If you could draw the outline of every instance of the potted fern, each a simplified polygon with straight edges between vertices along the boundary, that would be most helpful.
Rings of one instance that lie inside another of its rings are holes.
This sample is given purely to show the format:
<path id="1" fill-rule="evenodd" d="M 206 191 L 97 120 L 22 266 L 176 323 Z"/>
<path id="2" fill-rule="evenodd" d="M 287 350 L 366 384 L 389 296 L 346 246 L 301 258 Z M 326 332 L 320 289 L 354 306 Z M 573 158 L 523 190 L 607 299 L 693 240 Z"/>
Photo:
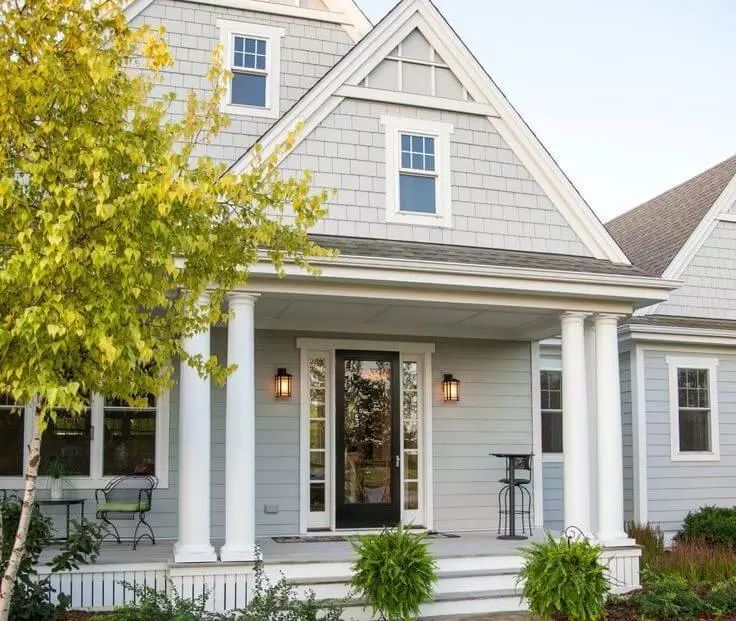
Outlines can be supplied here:
<path id="1" fill-rule="evenodd" d="M 49 478 L 50 495 L 52 500 L 61 500 L 63 497 L 63 487 L 69 483 L 68 478 L 73 474 L 72 470 L 64 459 L 59 456 L 52 456 L 47 464 L 46 473 Z"/>
<path id="2" fill-rule="evenodd" d="M 358 559 L 352 567 L 353 575 L 350 585 L 372 610 L 374 617 L 378 612 L 384 621 L 409 621 L 419 616 L 421 604 L 431 600 L 437 578 L 437 567 L 433 556 L 428 549 L 426 534 L 413 534 L 409 526 L 400 525 L 395 528 L 385 529 L 378 535 L 371 534 L 360 537 L 352 543 Z"/>

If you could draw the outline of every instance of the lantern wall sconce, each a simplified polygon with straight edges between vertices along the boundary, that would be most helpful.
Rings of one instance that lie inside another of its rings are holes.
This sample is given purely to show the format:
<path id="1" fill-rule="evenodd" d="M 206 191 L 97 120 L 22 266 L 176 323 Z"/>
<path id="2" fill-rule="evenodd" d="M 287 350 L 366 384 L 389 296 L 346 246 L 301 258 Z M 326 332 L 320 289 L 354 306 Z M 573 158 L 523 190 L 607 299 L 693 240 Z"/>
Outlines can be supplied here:
<path id="1" fill-rule="evenodd" d="M 276 387 L 275 394 L 275 398 L 290 398 L 292 395 L 292 375 L 288 373 L 285 368 L 278 368 L 275 378 L 275 383 Z"/>
<path id="2" fill-rule="evenodd" d="M 459 389 L 460 381 L 451 374 L 443 374 L 443 389 L 444 401 L 448 402 L 451 401 L 459 401 Z"/>

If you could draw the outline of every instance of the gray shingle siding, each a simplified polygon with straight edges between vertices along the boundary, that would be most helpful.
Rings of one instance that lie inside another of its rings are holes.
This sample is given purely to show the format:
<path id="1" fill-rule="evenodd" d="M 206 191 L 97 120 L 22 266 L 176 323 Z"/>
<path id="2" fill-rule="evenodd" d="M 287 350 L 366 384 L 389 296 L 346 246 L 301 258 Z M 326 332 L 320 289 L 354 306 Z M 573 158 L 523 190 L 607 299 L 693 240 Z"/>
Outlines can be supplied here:
<path id="1" fill-rule="evenodd" d="M 461 113 L 443 112 L 407 106 L 345 99 L 280 165 L 287 175 L 297 174 L 307 168 L 314 172 L 313 185 L 317 188 L 338 189 L 337 194 L 329 203 L 329 213 L 312 231 L 322 234 L 450 244 L 590 256 L 590 253 L 508 146 L 486 118 Z M 452 123 L 455 128 L 451 138 L 452 199 L 453 229 L 386 222 L 385 189 L 386 184 L 384 128 L 380 124 L 381 115 L 397 116 Z"/>
<path id="2" fill-rule="evenodd" d="M 156 27 L 160 24 L 166 28 L 166 35 L 175 65 L 163 72 L 162 82 L 155 90 L 157 97 L 169 92 L 176 93 L 177 98 L 171 109 L 175 118 L 183 113 L 188 93 L 193 90 L 203 98 L 211 95 L 211 87 L 205 76 L 211 64 L 212 54 L 221 39 L 216 20 L 223 19 L 282 27 L 286 32 L 282 43 L 281 64 L 280 114 L 284 113 L 352 47 L 353 43 L 341 25 L 238 9 L 213 6 L 180 0 L 157 0 L 132 21 L 133 27 L 146 24 Z M 243 154 L 273 123 L 274 119 L 260 118 L 244 115 L 231 115 L 231 126 L 221 131 L 213 143 L 198 151 L 197 155 L 207 155 L 217 160 L 231 163 Z"/>
<path id="3" fill-rule="evenodd" d="M 619 358 L 621 404 L 623 452 L 624 519 L 629 521 L 634 519 L 634 496 L 633 479 L 634 475 L 633 452 L 632 419 L 632 404 L 631 357 L 629 351 L 621 351 Z"/>
<path id="4" fill-rule="evenodd" d="M 644 359 L 646 390 L 648 515 L 649 522 L 660 524 L 663 530 L 671 532 L 678 530 L 687 512 L 707 504 L 730 506 L 736 505 L 736 350 L 731 354 L 718 354 L 719 364 L 717 374 L 719 406 L 720 461 L 673 462 L 670 457 L 670 415 L 667 355 L 683 355 L 674 347 L 672 351 L 645 350 Z"/>
<path id="5" fill-rule="evenodd" d="M 736 222 L 719 222 L 709 237 L 704 243 L 683 274 L 684 285 L 670 295 L 670 300 L 657 307 L 657 314 L 688 316 L 736 320 Z"/>
<path id="6" fill-rule="evenodd" d="M 564 490 L 563 462 L 547 462 L 543 464 L 543 503 L 544 527 L 553 531 L 560 531 L 563 529 L 564 517 L 563 488 Z"/>

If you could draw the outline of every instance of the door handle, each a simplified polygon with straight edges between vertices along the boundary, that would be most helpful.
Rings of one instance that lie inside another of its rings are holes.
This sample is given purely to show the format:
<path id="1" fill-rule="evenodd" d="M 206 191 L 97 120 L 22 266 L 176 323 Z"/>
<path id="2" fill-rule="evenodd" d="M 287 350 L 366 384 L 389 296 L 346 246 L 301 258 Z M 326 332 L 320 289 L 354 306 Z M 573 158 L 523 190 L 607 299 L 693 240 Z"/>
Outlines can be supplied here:
<path id="1" fill-rule="evenodd" d="M 400 456 L 398 453 L 395 457 L 395 467 L 398 468 L 399 468 L 401 463 L 400 460 Z"/>

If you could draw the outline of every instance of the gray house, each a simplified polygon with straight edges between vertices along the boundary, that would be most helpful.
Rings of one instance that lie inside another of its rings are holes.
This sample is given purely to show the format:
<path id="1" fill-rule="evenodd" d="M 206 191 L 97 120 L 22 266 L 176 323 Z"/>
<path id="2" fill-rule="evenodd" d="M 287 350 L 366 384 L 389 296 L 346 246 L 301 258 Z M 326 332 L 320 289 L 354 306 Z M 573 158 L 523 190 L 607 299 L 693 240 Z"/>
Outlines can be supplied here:
<path id="1" fill-rule="evenodd" d="M 658 523 L 669 536 L 675 533 L 687 512 L 707 504 L 736 506 L 736 296 L 736 156 L 723 162 L 608 223 L 608 229 L 636 266 L 652 275 L 683 282 L 667 301 L 638 311 L 620 327 L 622 405 L 628 441 L 625 446 L 625 481 L 627 518 Z"/>
<path id="2" fill-rule="evenodd" d="M 160 92 L 174 91 L 181 107 L 190 88 L 207 94 L 206 72 L 214 48 L 221 44 L 232 76 L 223 107 L 233 121 L 203 153 L 246 171 L 258 142 L 268 155 L 299 122 L 303 125 L 296 144 L 279 162 L 284 175 L 312 169 L 316 188 L 337 189 L 326 217 L 313 231 L 315 240 L 341 254 L 321 261 L 318 280 L 288 264 L 286 279 L 278 279 L 267 262 L 254 266 L 247 288 L 231 292 L 229 326 L 214 326 L 184 343 L 191 353 L 213 354 L 239 367 L 221 390 L 182 366 L 174 388 L 138 411 L 95 395 L 83 425 L 61 415 L 42 441 L 76 461 L 70 494 L 94 507 L 93 492 L 118 475 L 149 470 L 159 481 L 147 519 L 157 536 L 157 545 L 107 546 L 98 562 L 56 580 L 77 606 L 104 609 L 129 597 L 120 580 L 160 586 L 172 581 L 186 595 L 211 591 L 210 607 L 220 610 L 242 605 L 248 597 L 253 560 L 259 547 L 268 568 L 326 597 L 345 595 L 351 557 L 346 535 L 402 522 L 429 531 L 441 572 L 435 601 L 424 607 L 425 615 L 518 609 L 522 605 L 514 591 L 521 541 L 496 539 L 506 462 L 490 454 L 533 454 L 525 529 L 572 526 L 603 543 L 615 589 L 637 586 L 639 550 L 623 531 L 625 513 L 675 523 L 689 506 L 682 484 L 669 493 L 666 442 L 668 364 L 695 382 L 715 382 L 714 362 L 673 361 L 684 338 L 669 350 L 651 338 L 695 330 L 664 318 L 703 302 L 701 269 L 735 225 L 724 210 L 704 245 L 657 274 L 627 257 L 626 225 L 607 230 L 464 43 L 429 0 L 402 0 L 374 27 L 351 0 L 134 0 L 126 10 L 133 25 L 164 25 L 176 65 L 165 73 Z M 3 423 L 0 488 L 19 488 L 26 424 Z M 722 463 L 700 463 L 719 454 L 712 436 L 698 463 L 682 464 L 697 492 L 706 474 L 722 486 L 728 427 L 721 427 Z M 685 446 L 702 446 L 697 419 L 717 420 L 714 408 L 697 400 L 698 409 L 683 414 Z M 721 398 L 728 395 L 728 358 L 719 354 Z M 620 356 L 618 323 L 635 313 L 625 332 L 627 350 Z M 686 268 L 698 279 L 671 296 Z M 559 355 L 548 354 L 540 341 L 559 336 Z M 713 325 L 703 329 L 723 349 L 724 330 Z M 632 386 L 629 376 L 640 379 L 620 408 L 620 386 Z M 539 458 L 548 447 L 560 449 L 557 463 Z M 656 304 L 657 314 L 635 314 Z M 708 277 L 720 287 L 726 276 Z"/>

